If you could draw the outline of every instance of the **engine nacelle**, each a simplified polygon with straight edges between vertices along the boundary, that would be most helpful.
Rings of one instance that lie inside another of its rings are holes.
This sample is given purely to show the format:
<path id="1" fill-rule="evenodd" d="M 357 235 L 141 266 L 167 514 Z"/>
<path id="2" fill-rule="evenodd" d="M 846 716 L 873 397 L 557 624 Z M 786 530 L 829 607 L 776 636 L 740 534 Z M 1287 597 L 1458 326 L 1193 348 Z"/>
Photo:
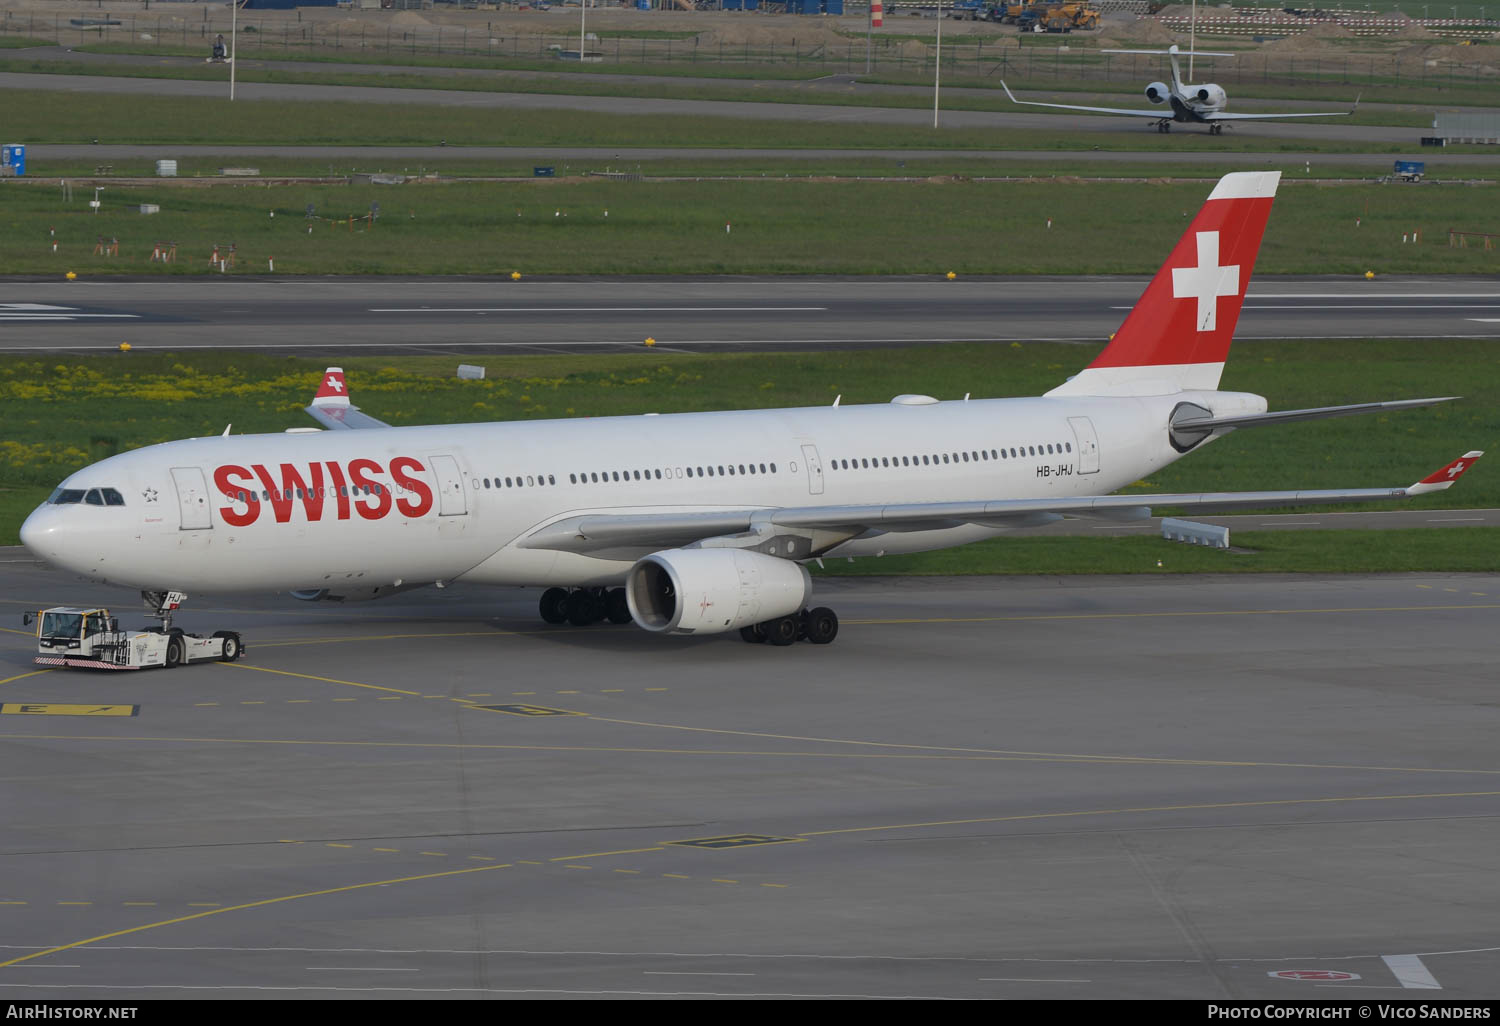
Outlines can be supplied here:
<path id="1" fill-rule="evenodd" d="M 799 563 L 742 549 L 714 548 L 710 549 L 669 549 L 647 555 L 637 562 L 628 575 L 625 588 L 629 610 L 635 623 L 647 631 L 672 634 L 710 634 L 728 631 L 796 613 L 805 606 L 811 594 L 810 574 Z"/>
<path id="2" fill-rule="evenodd" d="M 1224 105 L 1227 98 L 1225 92 L 1219 85 L 1210 83 L 1197 87 L 1193 95 L 1197 101 L 1212 107 L 1220 107 Z"/>
<path id="3" fill-rule="evenodd" d="M 1169 95 L 1169 88 L 1165 83 L 1159 82 L 1153 82 L 1146 87 L 1145 92 L 1147 99 L 1154 103 L 1159 104 L 1167 102 Z"/>

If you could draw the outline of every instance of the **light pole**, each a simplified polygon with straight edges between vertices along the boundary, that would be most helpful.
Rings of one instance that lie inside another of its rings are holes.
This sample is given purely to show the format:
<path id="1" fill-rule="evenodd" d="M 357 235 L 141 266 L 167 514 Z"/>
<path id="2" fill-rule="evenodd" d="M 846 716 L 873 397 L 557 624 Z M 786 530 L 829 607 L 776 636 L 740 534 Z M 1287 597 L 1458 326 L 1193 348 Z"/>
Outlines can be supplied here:
<path id="1" fill-rule="evenodd" d="M 939 99 L 941 52 L 941 33 L 943 18 L 942 0 L 938 0 L 937 17 L 936 50 L 934 86 L 933 125 L 935 129 L 939 126 Z"/>
<path id="2" fill-rule="evenodd" d="M 238 0 L 230 0 L 232 12 L 232 22 L 230 56 L 230 101 L 233 102 L 235 98 L 236 72 L 236 65 L 235 60 L 237 33 L 237 20 Z"/>

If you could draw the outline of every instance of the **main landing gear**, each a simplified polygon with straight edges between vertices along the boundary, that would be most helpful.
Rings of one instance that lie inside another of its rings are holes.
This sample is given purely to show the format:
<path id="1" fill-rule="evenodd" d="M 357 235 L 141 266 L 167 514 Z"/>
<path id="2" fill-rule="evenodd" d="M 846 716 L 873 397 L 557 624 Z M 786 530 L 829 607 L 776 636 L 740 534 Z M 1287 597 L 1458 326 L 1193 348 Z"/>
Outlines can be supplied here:
<path id="1" fill-rule="evenodd" d="M 1170 133 L 1173 121 L 1171 118 L 1163 118 L 1155 123 L 1158 133 Z"/>
<path id="2" fill-rule="evenodd" d="M 746 643 L 768 643 L 778 646 L 788 646 L 799 640 L 805 640 L 815 644 L 828 644 L 836 638 L 839 628 L 839 621 L 835 612 L 826 607 L 817 607 L 794 615 L 767 621 L 740 629 L 740 636 Z"/>
<path id="3" fill-rule="evenodd" d="M 1221 123 L 1211 123 L 1209 127 L 1209 135 L 1221 135 L 1225 126 Z"/>
<path id="4" fill-rule="evenodd" d="M 570 590 L 554 587 L 546 590 L 540 599 L 539 608 L 542 619 L 549 624 L 571 623 L 576 626 L 587 626 L 605 619 L 614 624 L 630 623 L 631 617 L 624 588 L 583 588 Z"/>

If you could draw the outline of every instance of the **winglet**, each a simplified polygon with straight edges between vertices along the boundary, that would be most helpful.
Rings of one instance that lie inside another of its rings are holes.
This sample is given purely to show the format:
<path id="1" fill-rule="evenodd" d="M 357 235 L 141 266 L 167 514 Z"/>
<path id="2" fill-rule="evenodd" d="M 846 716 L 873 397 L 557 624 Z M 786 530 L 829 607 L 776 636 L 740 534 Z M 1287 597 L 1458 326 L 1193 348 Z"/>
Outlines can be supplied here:
<path id="1" fill-rule="evenodd" d="M 1419 495 L 1447 489 L 1483 455 L 1483 451 L 1471 451 L 1406 489 L 1407 496 Z"/>
<path id="2" fill-rule="evenodd" d="M 349 407 L 350 403 L 343 370 L 339 367 L 329 367 L 325 372 L 313 401 L 313 406 L 326 407 Z"/>

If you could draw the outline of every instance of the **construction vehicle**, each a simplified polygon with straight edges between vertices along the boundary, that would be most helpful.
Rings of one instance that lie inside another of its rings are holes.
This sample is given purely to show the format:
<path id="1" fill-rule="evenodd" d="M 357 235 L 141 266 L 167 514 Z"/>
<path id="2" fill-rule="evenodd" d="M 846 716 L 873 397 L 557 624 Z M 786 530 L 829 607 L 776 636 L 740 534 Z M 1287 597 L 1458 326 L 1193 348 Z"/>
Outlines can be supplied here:
<path id="1" fill-rule="evenodd" d="M 181 592 L 142 592 L 148 614 L 161 620 L 161 626 L 123 632 L 109 609 L 61 606 L 23 615 L 23 626 L 35 622 L 38 651 L 35 662 L 42 665 L 108 669 L 139 669 L 158 666 L 172 668 L 185 663 L 208 661 L 235 662 L 246 650 L 237 632 L 217 631 L 207 638 L 171 627 L 172 614 L 186 597 Z"/>
<path id="2" fill-rule="evenodd" d="M 1076 29 L 1090 30 L 1099 28 L 1101 15 L 1098 9 L 1085 3 L 1069 2 L 1048 7 L 1042 14 L 1039 22 L 1042 31 L 1061 33 L 1070 32 Z"/>

